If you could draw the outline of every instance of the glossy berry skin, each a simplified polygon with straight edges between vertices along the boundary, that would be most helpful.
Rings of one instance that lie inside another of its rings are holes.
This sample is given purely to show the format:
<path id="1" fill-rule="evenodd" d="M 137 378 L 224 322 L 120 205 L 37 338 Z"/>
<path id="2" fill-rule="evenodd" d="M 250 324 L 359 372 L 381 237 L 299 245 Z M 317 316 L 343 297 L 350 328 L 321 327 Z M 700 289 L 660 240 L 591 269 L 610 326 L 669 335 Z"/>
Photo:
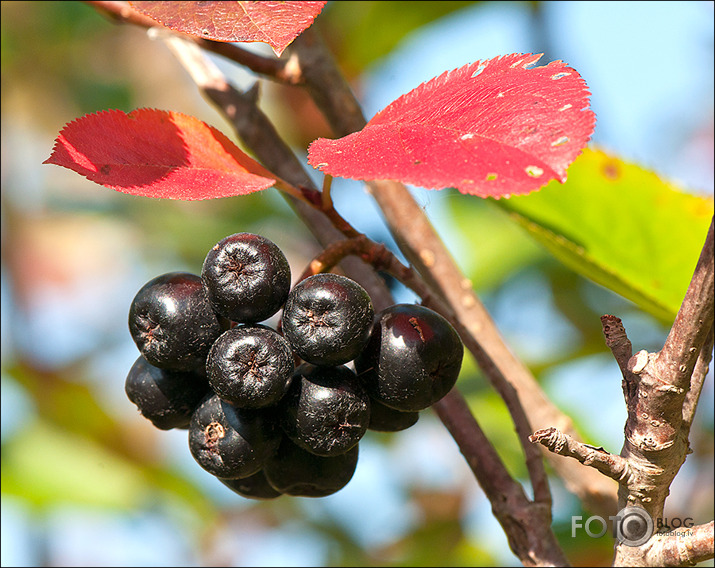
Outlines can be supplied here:
<path id="1" fill-rule="evenodd" d="M 256 473 L 247 477 L 234 479 L 219 479 L 220 482 L 237 494 L 246 498 L 258 500 L 264 500 L 275 499 L 283 494 L 271 486 L 267 479 L 263 470 L 261 470 Z"/>
<path id="2" fill-rule="evenodd" d="M 235 327 L 223 333 L 216 341 L 209 352 L 206 367 L 209 383 L 219 397 L 241 408 L 260 408 L 277 404 L 288 390 L 294 369 L 294 358 L 289 344 L 285 338 L 272 329 L 259 325 L 245 325 Z"/>
<path id="3" fill-rule="evenodd" d="M 357 373 L 371 397 L 396 410 L 414 412 L 427 408 L 442 398 L 455 384 L 461 368 L 464 349 L 461 339 L 451 324 L 439 314 L 423 306 L 407 304 L 398 304 L 387 308 L 378 314 L 372 330 L 370 340 L 364 350 L 354 361 Z"/>
<path id="4" fill-rule="evenodd" d="M 130 401 L 134 403 L 142 415 L 158 428 L 164 430 L 175 428 L 187 428 L 194 410 L 209 391 L 209 387 L 205 376 L 199 372 L 179 372 L 163 370 L 148 363 L 144 357 L 140 356 L 131 367 L 125 382 L 125 391 Z"/>
<path id="5" fill-rule="evenodd" d="M 281 439 L 280 429 L 276 427 L 274 415 L 262 410 L 239 409 L 222 400 L 217 395 L 213 394 L 206 397 L 194 412 L 189 428 L 189 446 L 192 456 L 202 468 L 219 478 L 233 479 L 247 477 L 256 473 L 261 469 L 267 458 L 275 452 Z"/>
<path id="6" fill-rule="evenodd" d="M 347 452 L 334 457 L 321 457 L 306 451 L 293 444 L 289 439 L 284 438 L 275 454 L 268 459 L 264 468 L 265 475 L 272 487 L 283 494 L 295 496 L 312 497 L 324 497 L 335 493 L 347 485 L 352 478 L 357 466 L 359 450 L 358 444 Z"/>
<path id="7" fill-rule="evenodd" d="M 209 251 L 204 260 L 201 276 L 209 299 L 217 313 L 235 322 L 244 323 L 254 323 L 262 321 L 274 315 L 284 304 L 290 290 L 291 280 L 290 266 L 285 256 L 275 243 L 261 236 L 250 233 L 236 233 L 221 240 Z"/>
<path id="8" fill-rule="evenodd" d="M 374 315 L 373 307 L 368 293 L 356 282 L 346 277 L 330 273 L 313 275 L 297 283 L 289 294 L 283 313 L 283 332 L 295 351 L 304 361 L 317 365 L 331 366 L 344 364 L 354 359 L 363 348 L 368 339 Z"/>
<path id="9" fill-rule="evenodd" d="M 151 365 L 168 370 L 187 371 L 204 365 L 207 354 L 212 344 L 225 328 L 224 324 L 213 310 L 205 294 L 200 277 L 194 274 L 183 272 L 171 272 L 157 277 L 149 281 L 137 292 L 130 306 L 128 323 L 131 335 L 140 352 Z"/>
<path id="10" fill-rule="evenodd" d="M 317 366 L 305 363 L 296 368 L 289 391 L 281 403 L 279 412 L 282 428 L 291 441 L 305 450 L 320 456 L 335 456 L 346 452 L 356 445 L 366 432 L 370 418 L 370 404 L 369 397 L 353 371 L 344 366 L 332 367 Z"/>
<path id="11" fill-rule="evenodd" d="M 368 427 L 369 430 L 384 432 L 395 432 L 404 430 L 414 425 L 419 419 L 419 412 L 404 412 L 395 410 L 371 398 L 370 405 L 370 419 Z"/>

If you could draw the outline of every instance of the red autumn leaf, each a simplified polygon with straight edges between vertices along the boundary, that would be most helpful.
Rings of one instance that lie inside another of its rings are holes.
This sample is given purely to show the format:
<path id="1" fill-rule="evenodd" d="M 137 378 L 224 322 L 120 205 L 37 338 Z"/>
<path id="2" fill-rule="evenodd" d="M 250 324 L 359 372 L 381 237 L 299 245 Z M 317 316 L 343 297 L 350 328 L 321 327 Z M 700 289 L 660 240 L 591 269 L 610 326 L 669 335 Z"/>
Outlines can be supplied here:
<path id="1" fill-rule="evenodd" d="M 431 189 L 455 187 L 462 193 L 496 197 L 528 193 L 555 179 L 565 182 L 567 168 L 585 146 L 595 127 L 595 114 L 588 109 L 590 93 L 580 75 L 560 61 L 529 69 L 542 55 L 512 54 L 470 64 L 436 77 L 397 99 L 373 117 L 362 130 L 336 140 L 318 139 L 309 146 L 309 164 L 329 175 L 363 180 L 390 179 Z"/>
<path id="2" fill-rule="evenodd" d="M 151 109 L 139 109 L 127 114 L 117 109 L 86 115 L 66 125 L 57 137 L 51 156 L 44 163 L 59 165 L 72 170 L 99 184 L 128 194 L 148 197 L 187 200 L 196 200 L 243 195 L 272 186 L 275 182 L 270 173 L 244 153 L 219 131 L 194 117 L 174 112 Z"/>
<path id="3" fill-rule="evenodd" d="M 173 30 L 208 39 L 225 42 L 264 42 L 269 44 L 278 56 L 301 33 L 311 25 L 326 3 L 322 1 L 240 1 L 236 2 L 216 1 L 141 1 L 129 2 L 134 8 L 165 26 Z"/>

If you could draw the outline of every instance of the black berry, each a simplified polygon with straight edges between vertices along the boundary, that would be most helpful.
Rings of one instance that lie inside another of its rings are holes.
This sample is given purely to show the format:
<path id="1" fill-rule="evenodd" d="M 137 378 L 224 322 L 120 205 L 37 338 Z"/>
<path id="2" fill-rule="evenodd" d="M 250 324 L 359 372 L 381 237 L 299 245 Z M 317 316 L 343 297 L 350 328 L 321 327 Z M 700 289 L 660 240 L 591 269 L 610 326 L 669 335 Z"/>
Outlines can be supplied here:
<path id="1" fill-rule="evenodd" d="M 280 429 L 275 426 L 275 417 L 263 410 L 238 409 L 214 394 L 205 398 L 194 412 L 189 428 L 189 445 L 191 453 L 200 466 L 217 477 L 229 479 L 247 477 L 259 471 L 268 457 L 274 453 L 281 439 Z"/>
<path id="2" fill-rule="evenodd" d="M 415 424 L 419 418 L 419 412 L 406 412 L 395 410 L 371 398 L 370 403 L 370 419 L 368 429 L 376 431 L 387 432 L 395 432 L 407 429 Z"/>
<path id="3" fill-rule="evenodd" d="M 356 282 L 344 276 L 329 273 L 314 275 L 299 282 L 291 291 L 284 307 L 282 324 L 284 334 L 299 357 L 310 363 L 327 366 L 344 364 L 354 359 L 363 348 L 368 338 L 374 315 L 373 307 L 368 293 Z"/>
<path id="4" fill-rule="evenodd" d="M 131 335 L 141 353 L 149 363 L 157 367 L 170 370 L 185 371 L 194 369 L 205 364 L 205 359 L 212 344 L 224 329 L 222 321 L 213 310 L 205 294 L 200 277 L 194 274 L 183 272 L 172 272 L 157 277 L 146 283 L 138 292 L 131 303 L 128 322 Z"/>
<path id="5" fill-rule="evenodd" d="M 209 298 L 216 312 L 235 322 L 248 323 L 260 322 L 274 315 L 284 304 L 290 290 L 291 280 L 290 266 L 282 251 L 271 241 L 261 236 L 249 233 L 236 233 L 221 240 L 208 253 L 204 261 L 201 275 Z"/>
<path id="6" fill-rule="evenodd" d="M 369 397 L 353 371 L 344 366 L 334 367 L 322 367 L 305 363 L 296 368 L 289 391 L 280 405 L 281 426 L 288 437 L 297 445 L 307 451 L 320 456 L 334 456 L 346 452 L 356 445 L 366 432 L 370 418 L 370 404 Z"/>
<path id="7" fill-rule="evenodd" d="M 365 385 L 371 397 L 396 410 L 414 412 L 427 408 L 443 397 L 454 385 L 460 372 L 464 349 L 460 337 L 450 323 L 438 313 L 420 305 L 399 304 L 387 308 L 378 314 L 367 346 L 355 360 L 355 367 L 360 379 Z"/>
<path id="8" fill-rule="evenodd" d="M 263 470 L 259 470 L 258 472 L 247 477 L 234 479 L 219 479 L 224 485 L 239 495 L 247 498 L 264 500 L 276 498 L 283 495 L 271 486 L 267 479 Z"/>
<path id="9" fill-rule="evenodd" d="M 288 438 L 284 438 L 275 454 L 268 459 L 264 468 L 265 475 L 272 487 L 283 494 L 295 496 L 312 497 L 324 497 L 335 493 L 344 487 L 352 478 L 356 468 L 358 460 L 359 446 L 355 446 L 346 453 L 333 457 L 324 457 L 315 455 L 300 448 L 294 444 Z"/>
<path id="10" fill-rule="evenodd" d="M 140 356 L 131 367 L 125 382 L 125 391 L 130 401 L 134 403 L 142 415 L 156 427 L 163 430 L 188 427 L 193 412 L 209 390 L 205 376 L 198 372 L 178 372 L 161 369 L 148 363 L 144 357 Z"/>
<path id="11" fill-rule="evenodd" d="M 288 389 L 294 368 L 294 359 L 290 346 L 285 338 L 275 331 L 267 327 L 259 325 L 236 326 L 223 333 L 216 341 L 209 352 L 206 366 L 209 383 L 219 397 L 241 408 L 258 408 L 274 405 L 284 396 Z"/>

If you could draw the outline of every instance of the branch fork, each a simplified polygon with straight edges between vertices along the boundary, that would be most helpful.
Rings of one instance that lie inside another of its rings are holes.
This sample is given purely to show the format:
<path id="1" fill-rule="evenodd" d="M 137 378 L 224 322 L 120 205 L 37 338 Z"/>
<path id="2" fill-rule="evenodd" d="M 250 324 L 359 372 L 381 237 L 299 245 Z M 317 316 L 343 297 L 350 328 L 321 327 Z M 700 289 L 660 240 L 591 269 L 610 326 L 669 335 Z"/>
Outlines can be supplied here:
<path id="1" fill-rule="evenodd" d="M 688 435 L 702 387 L 712 357 L 714 300 L 713 227 L 712 221 L 702 251 L 683 302 L 661 351 L 652 354 L 644 350 L 634 353 L 620 318 L 605 314 L 601 319 L 605 341 L 621 370 L 624 397 L 628 412 L 624 444 L 619 457 L 580 442 L 552 428 L 537 431 L 529 438 L 555 453 L 573 458 L 619 482 L 619 508 L 641 506 L 659 527 L 663 524 L 665 503 L 671 484 L 691 450 Z M 634 547 L 619 543 L 616 547 L 614 565 L 643 566 L 653 565 L 684 566 L 714 558 L 715 552 L 713 522 L 676 534 L 672 531 L 657 531 L 644 545 Z"/>

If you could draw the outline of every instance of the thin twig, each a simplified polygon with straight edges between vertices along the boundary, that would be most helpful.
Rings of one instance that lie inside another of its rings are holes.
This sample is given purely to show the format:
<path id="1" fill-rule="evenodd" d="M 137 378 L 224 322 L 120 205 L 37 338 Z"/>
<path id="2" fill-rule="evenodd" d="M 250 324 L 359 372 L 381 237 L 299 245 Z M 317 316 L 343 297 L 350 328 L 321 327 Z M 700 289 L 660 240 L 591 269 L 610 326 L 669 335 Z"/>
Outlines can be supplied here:
<path id="1" fill-rule="evenodd" d="M 693 371 L 690 387 L 683 404 L 683 431 L 687 437 L 690 430 L 700 396 L 713 354 L 714 336 L 714 330 L 711 326 L 710 332 L 703 346 L 700 351 L 700 355 Z"/>
<path id="2" fill-rule="evenodd" d="M 299 85 L 303 83 L 303 78 L 295 57 L 282 59 L 262 56 L 244 49 L 234 43 L 214 41 L 178 32 L 171 32 L 176 35 L 192 41 L 205 50 L 217 54 L 243 66 L 262 76 L 270 78 L 278 82 L 291 85 Z M 86 0 L 85 3 L 91 5 L 99 12 L 117 22 L 130 24 L 145 28 L 162 27 L 159 23 L 135 9 L 127 2 L 119 1 L 98 1 Z"/>
<path id="3" fill-rule="evenodd" d="M 603 448 L 586 444 L 560 432 L 555 428 L 547 428 L 536 432 L 529 438 L 532 442 L 540 444 L 557 454 L 573 458 L 586 465 L 591 467 L 619 482 L 628 472 L 628 462 L 620 456 L 609 453 Z"/>
<path id="4" fill-rule="evenodd" d="M 285 145 L 272 124 L 257 106 L 258 91 L 257 87 L 242 93 L 229 84 L 220 70 L 203 56 L 195 45 L 177 36 L 163 35 L 164 39 L 172 37 L 168 44 L 192 77 L 201 91 L 233 127 L 238 135 L 268 169 L 290 186 L 302 188 L 305 192 L 300 198 L 282 193 L 296 212 L 323 247 L 344 239 L 344 233 L 334 227 L 337 218 L 329 219 L 320 211 L 316 209 L 316 202 L 308 196 L 320 194 L 294 153 Z M 358 259 L 347 257 L 341 265 L 345 273 L 368 290 L 375 306 L 386 307 L 392 303 L 392 298 L 384 281 L 373 270 L 366 270 L 366 265 Z"/>
<path id="5" fill-rule="evenodd" d="M 456 442 L 492 505 L 492 512 L 502 526 L 509 542 L 510 547 L 524 565 L 541 565 L 568 566 L 569 564 L 553 532 L 543 524 L 550 525 L 551 516 L 549 505 L 542 503 L 530 503 L 519 484 L 513 482 L 496 452 L 471 413 L 466 402 L 458 390 L 452 389 L 446 396 L 433 405 L 434 410 Z"/>
<path id="6" fill-rule="evenodd" d="M 383 245 L 370 240 L 364 234 L 358 237 L 336 243 L 322 251 L 309 265 L 301 277 L 302 279 L 318 272 L 328 271 L 343 258 L 348 255 L 358 255 L 376 269 L 388 273 L 420 297 L 423 305 L 435 310 L 446 318 L 455 328 L 467 348 L 483 368 L 488 368 L 491 375 L 499 374 L 499 370 L 493 367 L 479 345 L 464 327 L 458 317 L 442 299 L 434 295 L 431 290 L 415 271 L 401 263 L 394 254 Z M 530 425 L 514 391 L 507 382 L 503 381 L 495 381 L 495 387 L 504 401 L 513 418 L 517 434 L 522 442 L 534 495 L 535 502 L 551 505 L 548 480 L 538 448 L 530 443 Z"/>
<path id="7" fill-rule="evenodd" d="M 614 357 L 620 368 L 622 373 L 626 372 L 628 362 L 633 355 L 631 342 L 628 338 L 621 319 L 612 315 L 603 315 L 601 318 L 603 332 L 606 344 L 612 352 Z"/>

